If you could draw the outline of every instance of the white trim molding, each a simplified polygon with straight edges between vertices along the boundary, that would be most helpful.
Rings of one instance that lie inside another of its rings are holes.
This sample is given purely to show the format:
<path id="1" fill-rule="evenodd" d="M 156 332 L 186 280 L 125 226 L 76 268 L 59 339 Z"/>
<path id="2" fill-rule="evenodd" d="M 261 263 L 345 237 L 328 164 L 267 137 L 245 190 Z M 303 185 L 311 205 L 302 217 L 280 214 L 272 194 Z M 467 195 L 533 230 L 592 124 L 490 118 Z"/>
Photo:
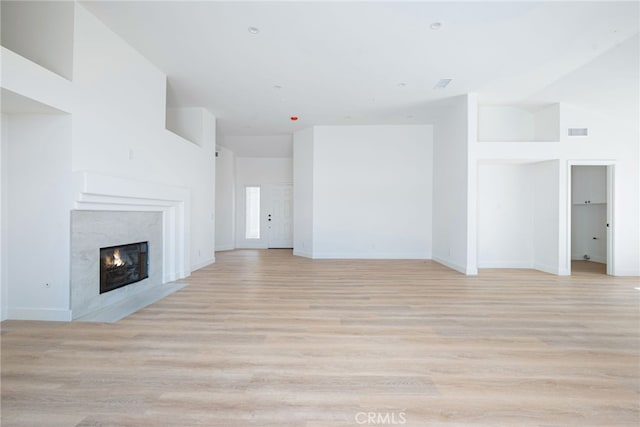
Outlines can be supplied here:
<path id="1" fill-rule="evenodd" d="M 468 272 L 467 268 L 463 266 L 448 261 L 442 258 L 435 256 L 433 256 L 432 260 L 447 267 L 451 269 L 459 272 L 466 275 L 477 275 L 477 270 L 474 274 L 474 272 Z"/>
<path id="2" fill-rule="evenodd" d="M 215 257 L 213 257 L 211 258 L 206 260 L 192 265 L 191 270 L 192 272 L 200 269 L 206 267 L 215 263 Z"/>
<path id="3" fill-rule="evenodd" d="M 71 321 L 72 317 L 72 313 L 71 310 L 43 308 L 31 308 L 18 307 L 14 308 L 9 308 L 7 318 L 14 320 L 27 320 L 50 321 Z"/>

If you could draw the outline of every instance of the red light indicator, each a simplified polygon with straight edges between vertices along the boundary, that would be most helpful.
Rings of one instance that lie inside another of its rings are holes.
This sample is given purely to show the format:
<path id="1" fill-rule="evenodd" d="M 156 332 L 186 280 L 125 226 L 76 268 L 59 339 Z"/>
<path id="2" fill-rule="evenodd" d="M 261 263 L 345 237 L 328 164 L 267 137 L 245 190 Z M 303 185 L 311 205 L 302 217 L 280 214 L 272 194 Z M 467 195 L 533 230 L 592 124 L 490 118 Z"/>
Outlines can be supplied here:
<path id="1" fill-rule="evenodd" d="M 292 121 L 297 121 L 298 119 L 298 117 L 296 116 L 291 116 L 290 119 Z"/>

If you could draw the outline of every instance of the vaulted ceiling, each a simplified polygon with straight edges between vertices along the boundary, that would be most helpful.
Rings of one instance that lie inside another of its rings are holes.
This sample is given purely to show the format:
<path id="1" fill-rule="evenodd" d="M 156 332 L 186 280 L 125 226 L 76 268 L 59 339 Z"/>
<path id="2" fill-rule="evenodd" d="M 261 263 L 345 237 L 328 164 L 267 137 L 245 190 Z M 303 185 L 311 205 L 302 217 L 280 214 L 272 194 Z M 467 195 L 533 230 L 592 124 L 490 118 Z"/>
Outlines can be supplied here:
<path id="1" fill-rule="evenodd" d="M 312 125 L 387 124 L 427 123 L 425 108 L 433 101 L 469 92 L 477 92 L 484 103 L 524 102 L 531 96 L 638 33 L 638 2 L 283 2 L 87 1 L 82 4 L 168 75 L 170 105 L 175 106 L 198 106 L 206 108 L 216 115 L 220 132 L 230 141 L 247 141 L 246 137 L 286 135 Z M 445 89 L 434 88 L 440 79 L 453 79 Z"/>

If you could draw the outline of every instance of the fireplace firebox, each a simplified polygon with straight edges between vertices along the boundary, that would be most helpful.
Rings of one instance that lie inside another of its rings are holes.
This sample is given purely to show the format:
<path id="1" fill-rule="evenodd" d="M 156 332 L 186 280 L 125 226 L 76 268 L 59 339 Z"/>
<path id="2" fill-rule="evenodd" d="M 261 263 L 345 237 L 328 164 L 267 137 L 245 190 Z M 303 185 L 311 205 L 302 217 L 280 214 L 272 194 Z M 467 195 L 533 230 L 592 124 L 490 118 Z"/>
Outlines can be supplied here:
<path id="1" fill-rule="evenodd" d="M 140 281 L 148 277 L 148 242 L 139 242 L 130 244 L 108 247 L 100 249 L 100 294 Z"/>

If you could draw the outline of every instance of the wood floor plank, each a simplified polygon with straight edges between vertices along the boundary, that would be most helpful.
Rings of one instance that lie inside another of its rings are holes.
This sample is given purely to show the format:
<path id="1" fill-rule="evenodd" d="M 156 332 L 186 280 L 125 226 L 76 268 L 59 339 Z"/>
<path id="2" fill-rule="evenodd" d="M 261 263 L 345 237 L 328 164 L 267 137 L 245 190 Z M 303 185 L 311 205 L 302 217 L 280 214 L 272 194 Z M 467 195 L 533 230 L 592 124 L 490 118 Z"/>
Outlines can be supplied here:
<path id="1" fill-rule="evenodd" d="M 601 275 L 602 267 L 576 264 L 572 277 L 560 277 L 530 270 L 482 270 L 477 277 L 467 277 L 428 260 L 312 260 L 292 256 L 291 251 L 241 250 L 217 253 L 217 263 L 194 273 L 183 289 L 115 323 L 4 321 L 1 326 L 1 426 L 183 426 L 338 427 L 374 424 L 361 422 L 369 413 L 379 417 L 375 425 L 440 426 L 634 426 L 640 425 L 640 295 L 638 278 L 617 278 Z"/>

